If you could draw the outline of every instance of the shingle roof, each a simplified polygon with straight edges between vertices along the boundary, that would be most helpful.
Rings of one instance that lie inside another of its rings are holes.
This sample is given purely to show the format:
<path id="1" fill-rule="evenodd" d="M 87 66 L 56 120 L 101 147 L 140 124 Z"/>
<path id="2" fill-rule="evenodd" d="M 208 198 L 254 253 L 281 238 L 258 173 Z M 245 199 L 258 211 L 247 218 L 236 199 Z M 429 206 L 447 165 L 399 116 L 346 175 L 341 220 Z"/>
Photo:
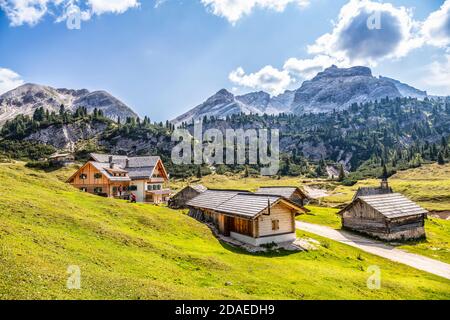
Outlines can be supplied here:
<path id="1" fill-rule="evenodd" d="M 186 203 L 188 206 L 212 210 L 233 215 L 241 216 L 247 218 L 252 218 L 256 216 L 268 207 L 269 201 L 271 206 L 276 202 L 280 200 L 286 201 L 292 205 L 301 209 L 298 205 L 281 196 L 256 194 L 248 192 L 221 190 L 207 190 Z"/>
<path id="2" fill-rule="evenodd" d="M 227 200 L 231 199 L 234 196 L 240 193 L 240 191 L 227 191 L 211 190 L 207 190 L 196 197 L 187 202 L 188 207 L 189 206 L 203 208 L 207 209 L 214 210 L 221 204 Z"/>
<path id="3" fill-rule="evenodd" d="M 257 194 L 278 195 L 284 197 L 288 199 L 298 190 L 302 195 L 306 196 L 299 188 L 295 187 L 287 186 L 289 187 L 262 187 L 257 190 L 256 193 Z"/>
<path id="4" fill-rule="evenodd" d="M 237 194 L 217 207 L 216 211 L 252 218 L 257 215 L 269 206 L 269 201 L 271 206 L 276 202 L 283 198 L 279 196 L 268 195 L 266 196 L 251 194 Z"/>
<path id="5" fill-rule="evenodd" d="M 383 215 L 388 218 L 394 218 L 410 216 L 415 215 L 426 214 L 428 211 L 422 208 L 404 196 L 398 193 L 391 193 L 391 194 L 368 196 L 359 197 L 360 200 L 366 203 L 377 211 Z"/>

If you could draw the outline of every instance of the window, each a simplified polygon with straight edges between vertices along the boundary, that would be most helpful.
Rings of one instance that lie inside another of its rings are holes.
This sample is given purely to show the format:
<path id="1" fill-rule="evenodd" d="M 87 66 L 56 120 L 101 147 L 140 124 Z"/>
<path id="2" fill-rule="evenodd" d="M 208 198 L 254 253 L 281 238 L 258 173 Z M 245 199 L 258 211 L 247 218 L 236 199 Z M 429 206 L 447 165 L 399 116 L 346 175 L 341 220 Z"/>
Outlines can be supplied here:
<path id="1" fill-rule="evenodd" d="M 102 188 L 101 187 L 97 187 L 95 188 L 94 189 L 94 193 L 98 193 L 96 194 L 101 193 L 102 193 Z"/>
<path id="2" fill-rule="evenodd" d="M 85 192 L 87 192 L 87 188 L 86 187 L 82 187 L 81 186 L 80 191 Z"/>
<path id="3" fill-rule="evenodd" d="M 161 185 L 157 184 L 152 184 L 154 185 L 148 185 L 147 189 L 148 191 L 152 191 L 161 190 Z"/>
<path id="4" fill-rule="evenodd" d="M 100 173 L 95 173 L 94 175 L 94 179 L 101 179 L 102 178 L 102 174 Z"/>
<path id="5" fill-rule="evenodd" d="M 128 187 L 128 190 L 131 191 L 137 191 L 137 186 L 133 185 L 132 185 Z"/>
<path id="6" fill-rule="evenodd" d="M 87 175 L 85 174 L 80 174 L 80 179 L 83 180 L 87 179 Z"/>
<path id="7" fill-rule="evenodd" d="M 272 230 L 277 230 L 281 229 L 279 227 L 279 220 L 272 220 Z"/>

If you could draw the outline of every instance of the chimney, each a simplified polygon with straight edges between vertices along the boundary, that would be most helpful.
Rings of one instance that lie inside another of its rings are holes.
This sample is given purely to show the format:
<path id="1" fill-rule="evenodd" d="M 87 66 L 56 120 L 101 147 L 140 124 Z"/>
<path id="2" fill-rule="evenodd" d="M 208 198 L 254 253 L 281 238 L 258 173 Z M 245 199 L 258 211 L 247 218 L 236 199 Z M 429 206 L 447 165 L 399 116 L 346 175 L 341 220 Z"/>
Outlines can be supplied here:
<path id="1" fill-rule="evenodd" d="M 113 157 L 111 154 L 109 157 L 109 163 L 112 163 L 113 161 Z"/>
<path id="2" fill-rule="evenodd" d="M 381 189 L 384 190 L 389 190 L 389 186 L 388 179 L 385 177 L 383 177 L 381 183 Z"/>
<path id="3" fill-rule="evenodd" d="M 125 167 L 126 168 L 130 167 L 129 166 L 129 160 L 127 157 Z"/>

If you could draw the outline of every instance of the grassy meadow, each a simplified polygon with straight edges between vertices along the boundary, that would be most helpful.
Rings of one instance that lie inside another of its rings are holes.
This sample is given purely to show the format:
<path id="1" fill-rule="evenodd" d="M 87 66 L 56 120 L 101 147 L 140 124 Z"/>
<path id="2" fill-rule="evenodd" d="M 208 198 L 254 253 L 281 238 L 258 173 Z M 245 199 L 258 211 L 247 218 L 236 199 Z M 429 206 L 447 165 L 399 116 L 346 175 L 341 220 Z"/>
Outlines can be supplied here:
<path id="1" fill-rule="evenodd" d="M 328 195 L 320 200 L 321 206 L 315 205 L 309 206 L 311 212 L 298 218 L 302 221 L 329 226 L 337 229 L 341 227 L 340 219 L 336 214 L 342 206 L 351 202 L 354 194 L 359 187 L 379 186 L 380 181 L 376 179 L 361 180 L 351 188 L 329 180 L 311 179 L 299 177 L 244 177 L 236 175 L 211 175 L 198 179 L 193 179 L 189 181 L 178 181 L 174 183 L 174 188 L 180 188 L 190 183 L 201 183 L 210 188 L 225 189 L 234 189 L 254 191 L 261 186 L 307 186 L 327 191 Z M 395 192 L 400 192 L 426 209 L 432 211 L 450 211 L 450 164 L 444 165 L 430 164 L 414 169 L 399 172 L 389 179 L 389 183 Z M 430 217 L 426 222 L 427 239 L 419 241 L 398 245 L 399 248 L 450 263 L 450 220 L 444 220 Z"/>
<path id="2" fill-rule="evenodd" d="M 49 173 L 28 169 L 19 164 L 0 164 L 0 177 L 2 184 L 0 191 L 0 299 L 295 299 L 450 299 L 450 281 L 433 275 L 362 252 L 357 249 L 309 234 L 299 232 L 299 237 L 310 237 L 322 243 L 317 250 L 306 252 L 275 252 L 263 254 L 249 254 L 219 242 L 206 226 L 186 216 L 184 212 L 166 208 L 102 198 L 80 192 L 61 181 L 71 170 Z M 382 271 L 382 286 L 380 290 L 367 289 L 368 267 L 372 265 L 379 265 Z M 81 290 L 70 290 L 66 288 L 68 266 L 79 266 L 81 273 Z"/>

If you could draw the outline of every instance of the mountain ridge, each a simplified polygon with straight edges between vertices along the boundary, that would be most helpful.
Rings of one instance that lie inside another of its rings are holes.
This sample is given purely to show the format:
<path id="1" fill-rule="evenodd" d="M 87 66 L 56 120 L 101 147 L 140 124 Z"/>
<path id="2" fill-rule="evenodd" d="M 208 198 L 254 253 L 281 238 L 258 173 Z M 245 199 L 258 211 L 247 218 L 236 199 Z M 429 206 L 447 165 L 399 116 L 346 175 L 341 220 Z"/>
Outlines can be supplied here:
<path id="1" fill-rule="evenodd" d="M 104 115 L 112 119 L 116 120 L 120 117 L 122 119 L 129 117 L 137 118 L 138 116 L 130 107 L 104 90 L 92 91 L 85 89 L 78 89 L 56 88 L 49 86 L 31 83 L 27 83 L 0 95 L 0 125 L 20 114 L 28 115 L 32 115 L 37 108 L 43 107 L 50 112 L 59 112 L 60 105 L 64 105 L 67 110 L 74 111 L 79 107 L 86 107 L 89 113 L 96 108 L 103 111 Z"/>
<path id="2" fill-rule="evenodd" d="M 319 73 L 310 80 L 304 81 L 298 89 L 288 90 L 277 96 L 271 96 L 267 92 L 259 91 L 236 96 L 224 88 L 207 99 L 201 104 L 172 120 L 175 125 L 212 116 L 222 118 L 232 114 L 243 113 L 248 114 L 252 113 L 261 115 L 265 113 L 275 115 L 282 113 L 291 113 L 299 115 L 307 113 L 319 113 L 345 109 L 354 103 L 361 103 L 378 100 L 385 98 L 409 97 L 423 99 L 429 95 L 425 92 L 394 79 L 382 76 L 378 77 L 373 76 L 371 69 L 363 66 L 357 66 L 349 68 L 341 68 L 334 65 Z M 226 95 L 226 102 L 220 99 Z"/>

